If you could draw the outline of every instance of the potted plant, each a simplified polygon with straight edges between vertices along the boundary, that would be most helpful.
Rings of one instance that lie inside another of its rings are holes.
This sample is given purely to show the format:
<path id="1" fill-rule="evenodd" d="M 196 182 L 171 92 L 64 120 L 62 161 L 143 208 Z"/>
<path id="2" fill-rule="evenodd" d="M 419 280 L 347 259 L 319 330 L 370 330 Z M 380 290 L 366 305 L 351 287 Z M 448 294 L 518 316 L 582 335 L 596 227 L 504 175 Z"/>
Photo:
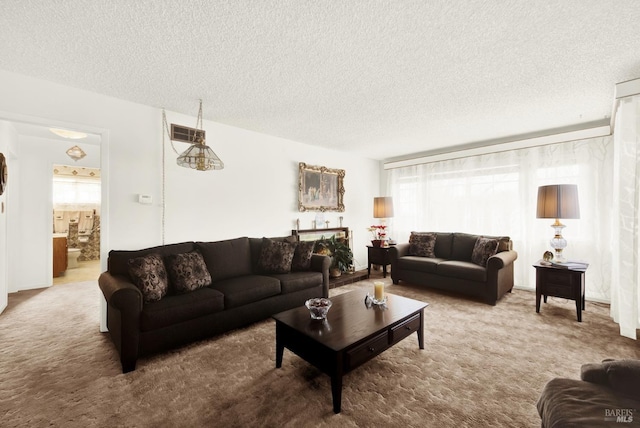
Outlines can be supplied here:
<path id="1" fill-rule="evenodd" d="M 386 225 L 371 225 L 368 229 L 372 234 L 373 239 L 372 240 L 372 246 L 377 247 L 385 246 L 386 236 Z"/>
<path id="2" fill-rule="evenodd" d="M 330 276 L 335 278 L 340 276 L 342 272 L 349 271 L 353 263 L 353 254 L 350 248 L 346 245 L 344 241 L 335 237 L 335 235 L 327 239 L 323 237 L 323 238 L 316 242 L 316 253 L 325 254 L 331 257 Z"/>

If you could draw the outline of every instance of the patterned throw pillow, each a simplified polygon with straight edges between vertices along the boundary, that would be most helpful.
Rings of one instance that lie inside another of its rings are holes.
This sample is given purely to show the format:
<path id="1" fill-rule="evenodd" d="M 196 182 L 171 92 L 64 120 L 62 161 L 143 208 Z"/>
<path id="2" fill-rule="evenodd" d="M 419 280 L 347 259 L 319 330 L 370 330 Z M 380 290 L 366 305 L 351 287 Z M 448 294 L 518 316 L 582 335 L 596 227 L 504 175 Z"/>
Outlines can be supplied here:
<path id="1" fill-rule="evenodd" d="M 150 254 L 145 256 L 131 259 L 128 260 L 129 275 L 133 280 L 135 284 L 141 291 L 143 295 L 143 299 L 145 303 L 149 303 L 158 301 L 167 294 L 168 288 L 168 277 L 162 257 L 158 254 Z"/>
<path id="2" fill-rule="evenodd" d="M 193 252 L 171 255 L 166 257 L 166 267 L 171 280 L 171 284 L 177 294 L 181 294 L 201 288 L 210 285 L 212 281 L 211 276 L 204 261 L 202 254 L 198 250 Z"/>
<path id="3" fill-rule="evenodd" d="M 292 262 L 296 245 L 287 242 L 275 241 L 268 238 L 263 238 L 263 242 L 260 255 L 258 262 L 258 269 L 266 273 L 290 273 Z"/>
<path id="4" fill-rule="evenodd" d="M 426 257 L 435 258 L 435 254 L 434 250 L 436 241 L 436 233 L 429 233 L 411 232 L 409 243 L 409 253 L 410 255 Z"/>
<path id="5" fill-rule="evenodd" d="M 297 243 L 294 253 L 291 268 L 292 271 L 306 271 L 310 269 L 311 265 L 311 259 L 315 245 L 315 241 L 302 241 Z"/>
<path id="6" fill-rule="evenodd" d="M 497 253 L 498 246 L 499 242 L 495 239 L 490 239 L 482 237 L 478 237 L 472 252 L 472 262 L 476 264 L 481 266 L 486 267 L 489 258 Z"/>

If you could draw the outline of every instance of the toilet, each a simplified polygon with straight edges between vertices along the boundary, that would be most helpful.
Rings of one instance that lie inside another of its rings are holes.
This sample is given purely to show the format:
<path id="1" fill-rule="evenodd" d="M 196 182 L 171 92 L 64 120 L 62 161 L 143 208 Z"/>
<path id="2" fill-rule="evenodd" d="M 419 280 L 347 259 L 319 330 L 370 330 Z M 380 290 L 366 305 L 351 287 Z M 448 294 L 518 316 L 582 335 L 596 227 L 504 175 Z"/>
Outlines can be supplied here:
<path id="1" fill-rule="evenodd" d="M 67 267 L 68 269 L 77 268 L 78 266 L 78 258 L 81 254 L 81 250 L 77 248 L 69 248 L 68 251 L 68 255 L 67 253 L 68 259 Z"/>

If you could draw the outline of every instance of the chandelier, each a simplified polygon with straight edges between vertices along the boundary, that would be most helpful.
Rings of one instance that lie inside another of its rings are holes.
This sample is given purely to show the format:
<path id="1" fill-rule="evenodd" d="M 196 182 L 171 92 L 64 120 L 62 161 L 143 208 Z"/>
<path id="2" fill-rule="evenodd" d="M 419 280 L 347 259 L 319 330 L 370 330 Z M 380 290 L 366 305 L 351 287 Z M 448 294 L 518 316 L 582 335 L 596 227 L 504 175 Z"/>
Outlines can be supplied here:
<path id="1" fill-rule="evenodd" d="M 202 100 L 200 100 L 195 132 L 192 133 L 191 141 L 188 141 L 191 146 L 178 156 L 177 163 L 180 166 L 200 171 L 219 170 L 224 168 L 224 164 L 219 157 L 215 154 L 211 148 L 206 145 L 202 123 Z M 171 134 L 168 130 L 166 116 L 163 110 L 163 120 L 168 133 L 171 138 Z M 174 152 L 178 153 L 173 145 L 173 138 L 171 142 Z"/>

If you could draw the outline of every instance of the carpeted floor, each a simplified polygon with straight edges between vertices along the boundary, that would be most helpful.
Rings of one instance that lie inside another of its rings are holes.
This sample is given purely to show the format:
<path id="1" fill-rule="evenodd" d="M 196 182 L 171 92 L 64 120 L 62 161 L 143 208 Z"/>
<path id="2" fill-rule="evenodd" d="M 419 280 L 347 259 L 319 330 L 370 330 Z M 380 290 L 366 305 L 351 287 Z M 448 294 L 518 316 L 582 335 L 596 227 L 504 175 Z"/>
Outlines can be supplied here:
<path id="1" fill-rule="evenodd" d="M 106 335 L 99 332 L 99 291 L 95 281 L 57 286 L 42 290 L 18 293 L 10 298 L 10 306 L 0 318 L 0 425 L 4 427 L 182 427 L 306 427 L 415 427 L 538 427 L 540 422 L 534 405 L 545 382 L 556 376 L 578 378 L 581 364 L 608 358 L 640 358 L 640 343 L 619 336 L 617 326 L 608 317 L 608 306 L 587 302 L 582 324 L 576 321 L 574 302 L 551 298 L 536 315 L 534 293 L 517 290 L 506 296 L 494 307 L 458 296 L 411 286 L 389 285 L 386 291 L 430 302 L 425 312 L 425 350 L 419 351 L 415 334 L 344 377 L 342 414 L 333 415 L 329 378 L 286 350 L 282 369 L 275 369 L 274 321 L 267 320 L 234 332 L 140 360 L 136 371 L 123 376 L 115 349 Z M 333 294 L 373 285 L 368 280 L 331 290 Z"/>

